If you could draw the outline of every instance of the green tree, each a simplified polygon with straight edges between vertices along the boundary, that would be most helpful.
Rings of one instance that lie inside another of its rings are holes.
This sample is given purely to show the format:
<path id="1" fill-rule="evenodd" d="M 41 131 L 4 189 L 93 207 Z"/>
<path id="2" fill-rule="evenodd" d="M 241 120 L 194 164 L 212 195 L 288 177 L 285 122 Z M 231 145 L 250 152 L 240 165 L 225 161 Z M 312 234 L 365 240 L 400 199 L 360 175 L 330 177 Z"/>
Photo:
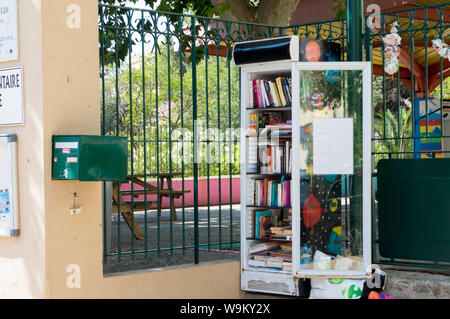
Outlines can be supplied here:
<path id="1" fill-rule="evenodd" d="M 127 4 L 132 3 L 136 3 L 140 0 L 98 0 L 99 4 L 114 5 L 115 7 L 99 7 L 99 14 L 103 28 L 99 28 L 100 50 L 100 56 L 104 55 L 104 60 L 106 64 L 117 63 L 121 63 L 127 56 L 131 47 L 137 43 L 127 30 L 134 23 L 131 11 L 125 9 Z M 160 11 L 178 13 L 182 13 L 186 12 L 206 17 L 215 17 L 229 9 L 229 5 L 225 2 L 215 7 L 212 4 L 210 0 L 143 0 L 149 9 L 154 9 Z M 137 22 L 136 27 L 141 30 L 149 33 L 155 28 L 154 23 L 151 19 L 145 19 Z M 182 35 L 183 22 L 179 20 L 176 15 L 167 15 L 170 24 Z M 184 49 L 191 47 L 188 38 L 182 40 L 182 45 Z M 200 28 L 196 27 L 198 33 Z"/>
<path id="2" fill-rule="evenodd" d="M 164 49 L 134 58 L 132 65 L 123 64 L 116 70 L 114 65 L 106 66 L 103 90 L 104 102 L 103 126 L 105 134 L 126 136 L 133 141 L 129 150 L 134 172 L 144 173 L 144 167 L 148 172 L 156 172 L 159 157 L 159 171 L 169 171 L 171 163 L 173 171 L 180 170 L 183 162 L 187 176 L 192 173 L 192 151 L 191 134 L 193 130 L 192 67 L 184 53 L 174 51 L 174 47 L 169 45 Z M 220 152 L 222 163 L 220 169 L 221 174 L 229 174 L 228 157 L 232 156 L 232 174 L 239 173 L 239 147 L 237 142 L 228 141 L 226 127 L 239 127 L 240 120 L 239 93 L 239 71 L 225 58 L 210 57 L 206 55 L 202 62 L 196 66 L 198 120 L 205 126 L 220 129 L 221 135 L 216 137 L 209 145 L 221 147 L 211 147 L 213 156 Z M 200 154 L 205 153 L 207 149 L 206 135 L 204 133 L 200 145 Z M 219 173 L 218 163 L 213 163 L 210 167 L 210 174 L 215 175 Z M 187 133 L 183 143 L 178 133 L 181 129 L 186 129 Z M 207 165 L 204 163 L 199 165 L 202 173 L 206 174 Z"/>
<path id="3" fill-rule="evenodd" d="M 442 86 L 442 93 L 443 91 L 442 98 L 444 99 L 450 99 L 450 79 L 448 78 L 447 78 L 443 81 Z M 441 85 L 437 86 L 435 90 L 431 93 L 431 97 L 438 99 L 440 99 L 441 97 Z"/>
<path id="4" fill-rule="evenodd" d="M 411 154 L 405 154 L 402 152 L 411 152 L 413 149 L 413 140 L 409 138 L 412 137 L 411 113 L 412 108 L 400 108 L 399 117 L 390 110 L 389 109 L 384 113 L 377 113 L 374 122 L 375 136 L 378 140 L 376 141 L 374 146 L 376 155 L 375 156 L 375 167 L 379 159 L 388 157 L 386 155 L 380 153 L 391 153 L 397 158 L 409 158 Z"/>

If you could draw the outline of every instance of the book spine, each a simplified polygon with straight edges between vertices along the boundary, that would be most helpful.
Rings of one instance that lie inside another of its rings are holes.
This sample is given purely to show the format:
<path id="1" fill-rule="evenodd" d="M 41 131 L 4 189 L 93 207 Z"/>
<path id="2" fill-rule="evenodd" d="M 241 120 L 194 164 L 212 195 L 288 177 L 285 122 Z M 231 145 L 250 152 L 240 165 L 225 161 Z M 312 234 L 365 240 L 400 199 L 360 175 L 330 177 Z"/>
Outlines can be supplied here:
<path id="1" fill-rule="evenodd" d="M 282 184 L 278 184 L 277 187 L 277 198 L 279 199 L 277 204 L 279 204 L 276 206 L 280 207 L 283 207 L 283 202 L 282 189 L 284 185 Z"/>
<path id="2" fill-rule="evenodd" d="M 261 93 L 263 102 L 263 106 L 264 108 L 267 107 L 268 103 L 267 102 L 267 98 L 265 89 L 264 80 L 260 80 Z"/>
<path id="3" fill-rule="evenodd" d="M 290 200 L 290 181 L 288 180 L 284 182 L 284 207 L 289 207 L 291 205 Z"/>
<path id="4" fill-rule="evenodd" d="M 269 81 L 264 81 L 265 89 L 267 93 L 269 102 L 269 106 L 274 106 L 273 98 L 271 93 Z"/>
<path id="5" fill-rule="evenodd" d="M 262 96 L 261 86 L 261 82 L 260 80 L 256 80 L 257 88 L 258 107 L 259 108 L 264 108 L 264 102 Z"/>
<path id="6" fill-rule="evenodd" d="M 282 105 L 282 106 L 286 106 L 286 101 L 284 96 L 282 87 L 281 82 L 281 77 L 277 77 L 279 78 L 276 78 L 276 82 L 280 98 Z"/>
<path id="7" fill-rule="evenodd" d="M 276 167 L 276 173 L 282 173 L 282 147 L 277 147 L 276 162 L 277 166 Z"/>
<path id="8" fill-rule="evenodd" d="M 264 179 L 264 183 L 263 186 L 265 190 L 264 204 L 263 204 L 264 206 L 268 204 L 268 185 L 269 179 Z"/>
<path id="9" fill-rule="evenodd" d="M 271 92 L 274 99 L 275 105 L 276 107 L 280 107 L 281 105 L 278 93 L 276 88 L 276 84 L 272 81 L 269 82 L 269 83 L 271 87 Z"/>
<path id="10" fill-rule="evenodd" d="M 260 186 L 259 191 L 260 189 L 259 194 L 259 204 L 260 206 L 264 206 L 265 205 L 264 201 L 265 193 L 264 185 L 263 181 L 260 180 L 259 183 Z"/>
<path id="11" fill-rule="evenodd" d="M 291 102 L 287 86 L 287 82 L 286 78 L 282 78 L 281 81 L 281 83 L 284 95 L 286 102 L 287 105 L 290 105 L 291 103 Z"/>
<path id="12" fill-rule="evenodd" d="M 254 81 L 250 80 L 248 82 L 248 92 L 249 94 L 248 99 L 249 107 L 253 108 L 255 106 L 254 103 L 253 95 L 254 97 L 253 88 L 253 82 Z"/>
<path id="13" fill-rule="evenodd" d="M 252 81 L 253 91 L 253 99 L 254 107 L 257 108 L 259 107 L 258 95 L 257 90 L 257 81 L 255 80 Z"/>
<path id="14" fill-rule="evenodd" d="M 247 181 L 248 185 L 247 190 L 248 200 L 248 204 L 250 205 L 254 205 L 255 193 L 255 188 L 254 190 L 255 184 L 255 183 L 254 179 L 250 179 Z"/>

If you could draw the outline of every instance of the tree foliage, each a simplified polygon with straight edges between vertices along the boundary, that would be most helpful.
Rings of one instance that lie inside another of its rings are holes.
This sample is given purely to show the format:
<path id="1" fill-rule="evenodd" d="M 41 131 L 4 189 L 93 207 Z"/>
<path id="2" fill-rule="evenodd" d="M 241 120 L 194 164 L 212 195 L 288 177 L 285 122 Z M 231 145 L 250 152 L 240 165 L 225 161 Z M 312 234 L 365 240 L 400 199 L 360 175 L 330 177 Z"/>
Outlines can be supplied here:
<path id="1" fill-rule="evenodd" d="M 135 61 L 131 67 L 125 63 L 116 69 L 114 65 L 106 66 L 104 78 L 103 125 L 105 134 L 125 136 L 132 142 L 129 151 L 134 173 L 156 172 L 158 168 L 163 172 L 185 170 L 185 176 L 191 176 L 193 167 L 192 145 L 193 119 L 193 81 L 192 66 L 183 52 L 175 52 L 173 46 L 168 46 L 163 50 L 149 53 Z M 237 141 L 228 141 L 227 127 L 238 128 L 240 122 L 239 89 L 239 71 L 226 58 L 206 57 L 196 67 L 197 107 L 198 111 L 199 133 L 200 175 L 206 175 L 208 167 L 206 158 L 208 153 L 216 159 L 209 167 L 209 175 L 229 174 L 231 161 L 231 174 L 239 174 L 239 146 Z M 206 127 L 218 129 L 218 134 L 207 134 Z"/>
<path id="2" fill-rule="evenodd" d="M 130 50 L 136 43 L 135 39 L 130 35 L 129 28 L 134 23 L 131 11 L 126 9 L 126 3 L 136 3 L 140 0 L 98 0 L 100 4 L 111 5 L 115 7 L 103 7 L 99 6 L 99 14 L 101 21 L 102 28 L 99 29 L 100 48 L 100 56 L 102 56 L 105 64 L 115 63 L 120 64 L 127 56 Z M 170 13 L 187 13 L 207 17 L 217 17 L 225 11 L 229 9 L 229 5 L 225 2 L 217 7 L 213 6 L 210 0 L 143 0 L 149 9 Z M 154 22 L 150 18 L 136 23 L 136 27 L 144 33 L 150 33 L 155 29 Z M 182 35 L 183 22 L 175 15 L 166 14 L 169 24 Z M 183 49 L 190 48 L 190 43 L 189 39 L 183 39 L 181 43 Z M 200 28 L 196 26 L 196 32 L 198 33 Z"/>

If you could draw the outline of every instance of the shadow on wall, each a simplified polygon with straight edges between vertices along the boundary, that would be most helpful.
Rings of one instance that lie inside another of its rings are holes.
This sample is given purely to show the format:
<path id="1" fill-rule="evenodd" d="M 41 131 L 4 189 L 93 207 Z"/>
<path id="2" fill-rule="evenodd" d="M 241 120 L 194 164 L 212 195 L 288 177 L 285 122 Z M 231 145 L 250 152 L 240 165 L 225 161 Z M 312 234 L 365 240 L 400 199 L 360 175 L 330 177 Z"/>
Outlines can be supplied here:
<path id="1" fill-rule="evenodd" d="M 19 64 L 24 66 L 24 100 L 25 126 L 0 129 L 0 133 L 13 133 L 18 135 L 18 165 L 20 204 L 20 238 L 0 238 L 0 272 L 4 275 L 0 275 L 0 298 L 45 298 L 45 215 L 44 170 L 43 107 L 42 84 L 42 75 L 41 34 L 41 9 L 38 1 L 18 1 L 19 23 L 19 35 L 20 59 L 19 63 L 6 63 L 0 64 L 0 68 Z"/>

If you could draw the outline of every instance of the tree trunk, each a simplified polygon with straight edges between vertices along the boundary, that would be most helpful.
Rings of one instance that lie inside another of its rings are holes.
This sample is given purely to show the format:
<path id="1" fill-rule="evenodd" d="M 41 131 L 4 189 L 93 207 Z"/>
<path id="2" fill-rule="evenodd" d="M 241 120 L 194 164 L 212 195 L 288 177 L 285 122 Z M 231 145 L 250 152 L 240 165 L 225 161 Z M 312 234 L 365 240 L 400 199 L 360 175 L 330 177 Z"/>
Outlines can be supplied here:
<path id="1" fill-rule="evenodd" d="M 261 0 L 259 6 L 256 8 L 252 7 L 247 0 L 212 0 L 213 5 L 216 7 L 222 3 L 227 2 L 231 8 L 225 12 L 221 18 L 231 20 L 243 22 L 248 22 L 266 24 L 277 26 L 286 26 L 290 24 L 291 18 L 298 5 L 301 0 Z"/>

